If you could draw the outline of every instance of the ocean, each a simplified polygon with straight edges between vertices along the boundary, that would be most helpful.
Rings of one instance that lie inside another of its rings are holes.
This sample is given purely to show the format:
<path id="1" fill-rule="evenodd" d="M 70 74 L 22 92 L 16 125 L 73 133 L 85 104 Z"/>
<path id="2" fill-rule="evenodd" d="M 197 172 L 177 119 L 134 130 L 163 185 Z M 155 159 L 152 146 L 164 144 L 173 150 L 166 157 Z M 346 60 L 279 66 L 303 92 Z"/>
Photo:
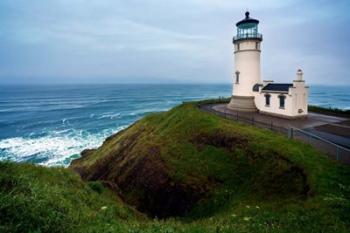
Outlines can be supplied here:
<path id="1" fill-rule="evenodd" d="M 165 111 L 183 102 L 187 101 L 230 96 L 232 86 L 228 84 L 194 85 L 181 85 L 177 84 L 167 85 L 122 85 L 114 84 L 112 85 L 50 85 L 26 86 L 20 85 L 0 86 L 0 160 L 8 160 L 20 162 L 27 162 L 49 166 L 68 166 L 73 159 L 78 158 L 81 151 L 88 148 L 95 148 L 102 144 L 105 138 L 125 128 L 147 114 L 153 112 Z M 343 86 L 312 86 L 310 89 L 309 104 L 345 109 L 350 109 L 350 98 L 349 87 Z"/>

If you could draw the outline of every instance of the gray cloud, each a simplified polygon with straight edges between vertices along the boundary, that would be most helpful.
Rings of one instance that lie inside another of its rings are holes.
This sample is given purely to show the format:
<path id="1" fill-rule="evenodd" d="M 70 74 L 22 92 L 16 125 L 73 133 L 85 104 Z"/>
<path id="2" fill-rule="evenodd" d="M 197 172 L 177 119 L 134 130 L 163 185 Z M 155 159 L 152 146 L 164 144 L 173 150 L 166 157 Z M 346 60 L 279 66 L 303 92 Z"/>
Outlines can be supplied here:
<path id="1" fill-rule="evenodd" d="M 152 0 L 143 1 L 81 0 L 31 1 L 17 0 L 1 0 L 0 5 L 0 54 L 0 83 L 10 83 L 37 82 L 42 83 L 83 82 L 231 82 L 233 68 L 233 55 L 231 39 L 235 32 L 234 23 L 243 18 L 244 10 L 249 9 L 252 15 L 261 21 L 260 30 L 264 35 L 262 61 L 264 78 L 287 82 L 294 78 L 295 70 L 300 67 L 305 70 L 306 79 L 312 83 L 329 83 L 330 78 L 333 84 L 349 84 L 349 59 L 350 47 L 347 41 L 350 35 L 348 10 L 350 5 L 347 0 L 337 1 L 320 0 L 317 4 L 312 1 L 281 1 L 277 0 L 257 1 L 203 0 L 184 0 L 174 1 Z"/>

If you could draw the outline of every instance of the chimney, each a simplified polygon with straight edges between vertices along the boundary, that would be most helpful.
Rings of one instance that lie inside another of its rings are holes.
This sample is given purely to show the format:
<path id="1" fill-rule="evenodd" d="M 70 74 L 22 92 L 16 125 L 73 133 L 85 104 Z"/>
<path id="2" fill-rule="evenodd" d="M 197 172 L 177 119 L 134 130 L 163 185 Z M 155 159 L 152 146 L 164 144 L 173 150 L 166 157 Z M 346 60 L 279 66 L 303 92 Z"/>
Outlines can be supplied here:
<path id="1" fill-rule="evenodd" d="M 298 69 L 297 74 L 297 79 L 295 80 L 299 81 L 303 81 L 303 71 L 300 69 Z"/>

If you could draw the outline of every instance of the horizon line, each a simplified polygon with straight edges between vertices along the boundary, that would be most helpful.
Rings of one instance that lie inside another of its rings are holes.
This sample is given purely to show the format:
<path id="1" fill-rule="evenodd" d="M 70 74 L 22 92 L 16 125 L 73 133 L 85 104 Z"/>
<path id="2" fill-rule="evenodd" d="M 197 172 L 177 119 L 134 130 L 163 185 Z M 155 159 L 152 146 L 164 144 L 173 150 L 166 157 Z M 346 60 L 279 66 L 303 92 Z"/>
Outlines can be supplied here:
<path id="1" fill-rule="evenodd" d="M 85 83 L 67 83 L 61 82 L 63 83 L 0 83 L 0 86 L 49 86 L 66 85 L 64 86 L 73 85 L 232 85 L 231 82 L 168 82 L 170 83 L 160 82 L 136 83 L 132 82 L 128 83 L 124 82 L 119 82 L 121 83 L 115 82 L 97 83 L 93 82 Z M 312 85 L 317 86 L 350 86 L 350 84 L 335 84 L 315 83 L 307 83 L 310 88 Z"/>

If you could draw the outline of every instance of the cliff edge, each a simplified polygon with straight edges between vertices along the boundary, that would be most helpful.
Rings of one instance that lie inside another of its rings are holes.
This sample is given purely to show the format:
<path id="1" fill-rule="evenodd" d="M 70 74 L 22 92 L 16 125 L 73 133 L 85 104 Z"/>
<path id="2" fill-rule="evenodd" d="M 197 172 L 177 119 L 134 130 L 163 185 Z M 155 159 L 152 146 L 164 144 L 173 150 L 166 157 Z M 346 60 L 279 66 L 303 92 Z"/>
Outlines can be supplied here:
<path id="1" fill-rule="evenodd" d="M 227 120 L 199 109 L 196 103 L 186 103 L 167 112 L 151 114 L 122 131 L 108 138 L 100 148 L 83 151 L 81 158 L 73 162 L 70 169 L 62 168 L 49 168 L 27 164 L 0 162 L 0 232 L 140 232 L 151 233 L 188 232 L 219 233 L 246 232 L 279 232 L 292 233 L 326 232 L 343 233 L 350 231 L 350 169 L 329 159 L 324 155 L 308 145 L 289 140 L 282 135 Z"/>
<path id="2" fill-rule="evenodd" d="M 203 112 L 197 108 L 195 103 L 187 103 L 175 108 L 168 112 L 151 114 L 124 130 L 108 138 L 99 149 L 83 151 L 81 159 L 74 160 L 70 167 L 78 172 L 85 181 L 102 181 L 114 190 L 124 201 L 138 210 L 152 217 L 165 218 L 175 216 L 190 216 L 194 218 L 199 218 L 211 216 L 227 208 L 227 204 L 233 201 L 248 199 L 265 200 L 304 200 L 314 195 L 315 191 L 309 180 L 309 168 L 300 163 L 300 158 L 313 157 L 316 153 L 310 147 L 289 141 L 284 137 L 265 130 L 260 130 L 231 122 L 208 113 Z M 328 160 L 324 157 L 320 156 L 319 160 Z"/>

